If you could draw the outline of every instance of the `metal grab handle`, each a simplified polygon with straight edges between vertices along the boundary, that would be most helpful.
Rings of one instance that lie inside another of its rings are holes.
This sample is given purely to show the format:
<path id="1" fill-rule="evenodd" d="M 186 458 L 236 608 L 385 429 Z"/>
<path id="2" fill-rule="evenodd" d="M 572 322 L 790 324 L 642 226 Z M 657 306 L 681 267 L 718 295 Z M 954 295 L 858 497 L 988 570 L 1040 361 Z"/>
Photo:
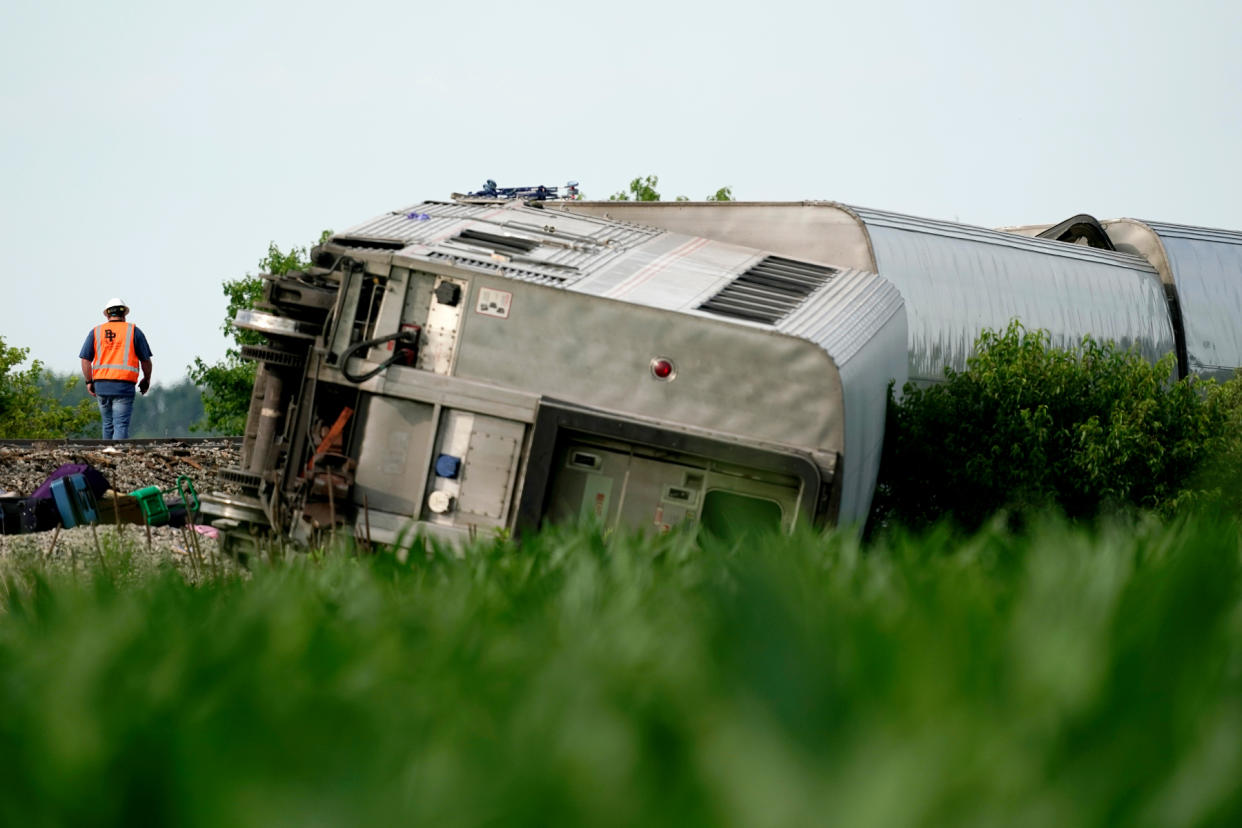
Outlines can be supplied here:
<path id="1" fill-rule="evenodd" d="M 188 511 L 195 512 L 199 511 L 199 500 L 192 479 L 186 475 L 180 475 L 176 481 L 177 489 L 183 503 Z"/>

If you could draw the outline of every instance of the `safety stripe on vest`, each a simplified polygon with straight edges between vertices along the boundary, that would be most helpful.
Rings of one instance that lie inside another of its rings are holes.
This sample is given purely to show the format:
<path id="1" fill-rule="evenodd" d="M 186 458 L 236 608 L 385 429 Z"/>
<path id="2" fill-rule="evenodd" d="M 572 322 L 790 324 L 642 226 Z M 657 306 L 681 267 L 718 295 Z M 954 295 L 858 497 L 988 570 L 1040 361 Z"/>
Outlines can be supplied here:
<path id="1" fill-rule="evenodd" d="M 116 370 L 131 374 L 137 379 L 139 372 L 138 368 L 127 363 L 117 364 L 94 362 L 91 373 L 101 370 Z M 125 323 L 126 329 L 121 353 L 125 354 L 127 359 L 130 354 L 137 356 L 132 349 L 133 328 L 136 326 L 132 323 Z M 95 327 L 95 351 L 96 359 L 100 358 L 102 353 L 101 332 L 107 323 Z"/>

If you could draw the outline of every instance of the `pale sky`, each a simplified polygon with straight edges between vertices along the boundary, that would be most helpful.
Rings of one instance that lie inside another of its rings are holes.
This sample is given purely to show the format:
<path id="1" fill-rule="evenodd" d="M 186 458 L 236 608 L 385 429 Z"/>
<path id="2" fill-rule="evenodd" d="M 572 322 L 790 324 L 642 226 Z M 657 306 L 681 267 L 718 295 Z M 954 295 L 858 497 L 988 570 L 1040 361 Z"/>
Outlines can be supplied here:
<path id="1" fill-rule="evenodd" d="M 824 199 L 987 226 L 1056 222 L 1082 211 L 1242 230 L 1242 3 L 1232 0 L 1006 3 L 995 0 L 928 2 L 489 2 L 80 2 L 4 0 L 0 15 L 5 42 L 0 54 L 0 227 L 7 242 L 3 339 L 58 371 L 77 371 L 77 349 L 111 295 L 124 297 L 153 348 L 156 383 L 177 381 L 196 355 L 212 362 L 225 354 L 223 281 L 254 272 L 269 243 L 301 246 L 385 211 L 480 187 L 490 177 L 503 186 L 578 182 L 587 197 L 604 198 L 638 175 L 657 174 L 663 196 L 702 198 L 725 184 L 742 200 Z"/>

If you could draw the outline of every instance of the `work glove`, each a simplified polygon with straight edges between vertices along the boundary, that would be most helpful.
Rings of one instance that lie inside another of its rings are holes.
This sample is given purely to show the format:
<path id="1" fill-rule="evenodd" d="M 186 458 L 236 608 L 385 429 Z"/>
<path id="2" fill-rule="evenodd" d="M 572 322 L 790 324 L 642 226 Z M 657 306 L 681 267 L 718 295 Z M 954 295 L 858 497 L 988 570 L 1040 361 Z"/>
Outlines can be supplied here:
<path id="1" fill-rule="evenodd" d="M 141 393 L 141 394 L 145 395 L 148 391 L 150 386 L 150 382 L 149 378 L 144 378 L 139 381 L 138 387 Z"/>

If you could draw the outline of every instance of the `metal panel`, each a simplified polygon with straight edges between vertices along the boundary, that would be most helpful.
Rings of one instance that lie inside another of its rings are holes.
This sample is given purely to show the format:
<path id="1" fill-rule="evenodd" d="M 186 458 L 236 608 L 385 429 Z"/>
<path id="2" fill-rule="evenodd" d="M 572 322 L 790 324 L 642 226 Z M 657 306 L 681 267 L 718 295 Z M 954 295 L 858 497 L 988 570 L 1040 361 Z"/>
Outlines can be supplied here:
<path id="1" fill-rule="evenodd" d="M 736 245 L 673 233 L 662 233 L 637 248 L 611 262 L 571 288 L 576 291 L 669 310 L 685 310 L 695 307 L 725 286 L 737 275 L 760 260 L 763 252 Z"/>
<path id="2" fill-rule="evenodd" d="M 910 231 L 921 235 L 938 236 L 961 242 L 972 242 L 991 247 L 1006 247 L 1033 253 L 1124 267 L 1135 264 L 1146 265 L 1139 257 L 1116 254 L 1082 245 L 1073 245 L 1049 239 L 1036 238 L 980 227 L 860 207 L 851 206 L 846 208 L 858 216 L 873 235 L 876 227 Z M 877 250 L 877 266 L 879 254 Z"/>
<path id="3" fill-rule="evenodd" d="M 514 486 L 526 424 L 487 416 L 470 411 L 446 410 L 443 415 L 435 455 L 449 455 L 462 461 L 458 472 L 450 478 L 433 473 L 429 492 L 439 492 L 451 498 L 451 505 L 442 513 L 427 507 L 423 514 L 431 523 L 449 526 L 479 525 L 499 527 L 505 525 Z"/>
<path id="4" fill-rule="evenodd" d="M 426 473 L 424 462 L 432 436 L 433 406 L 416 402 L 380 396 L 367 396 L 366 419 L 360 442 L 354 494 L 357 503 L 362 504 L 364 496 L 368 507 L 407 515 L 417 515 Z"/>
<path id="5" fill-rule="evenodd" d="M 643 223 L 669 231 L 773 252 L 796 259 L 864 270 L 875 270 L 874 259 L 862 224 L 849 208 L 832 202 L 603 202 L 571 201 L 546 205 L 546 210 Z"/>
<path id="6" fill-rule="evenodd" d="M 508 288 L 513 295 L 507 319 L 492 318 L 469 308 L 468 333 L 460 343 L 454 375 L 599 408 L 751 438 L 834 452 L 841 452 L 840 386 L 832 360 L 821 348 L 796 337 L 775 335 L 771 327 L 724 320 L 699 312 L 679 312 L 618 302 L 574 292 L 478 277 L 476 286 Z M 678 372 L 671 382 L 652 377 L 651 359 L 658 357 L 672 359 Z"/>
<path id="7" fill-rule="evenodd" d="M 499 204 L 447 204 L 439 202 L 425 202 L 366 221 L 337 235 L 341 237 L 391 240 L 407 256 L 424 256 L 475 269 L 498 272 L 514 279 L 572 284 L 578 278 L 628 250 L 660 234 L 656 229 L 622 224 L 587 217 L 553 214 L 517 203 Z M 512 238 L 512 245 L 487 244 L 480 240 Z"/>
<path id="8" fill-rule="evenodd" d="M 470 286 L 465 280 L 438 277 L 435 282 L 435 290 L 445 283 L 456 285 L 460 290 L 456 303 L 448 304 L 440 301 L 434 293 L 430 298 L 425 327 L 422 332 L 422 344 L 418 357 L 418 367 L 440 375 L 450 375 L 457 345 L 463 310 L 467 303 Z"/>
<path id="9" fill-rule="evenodd" d="M 875 249 L 878 269 L 903 292 L 909 319 L 909 378 L 923 382 L 942 379 L 945 366 L 962 371 L 983 328 L 1003 329 L 1015 318 L 1029 327 L 1048 329 L 1054 347 L 1074 347 L 1086 335 L 1112 340 L 1153 360 L 1175 351 L 1175 341 L 1162 286 L 1154 269 L 1139 257 L 973 228 L 910 220 L 860 209 Z"/>
<path id="10" fill-rule="evenodd" d="M 891 379 L 899 391 L 907 378 L 907 319 L 903 298 L 891 282 L 875 274 L 846 269 L 833 278 L 821 291 L 779 325 L 781 331 L 812 340 L 832 356 L 840 375 L 844 421 L 844 449 L 840 476 L 841 494 L 838 523 L 860 526 L 866 521 L 879 469 L 883 446 L 888 388 Z"/>
<path id="11" fill-rule="evenodd" d="M 1201 376 L 1227 380 L 1242 364 L 1242 233 L 1149 221 L 1126 220 L 1105 223 L 1110 233 L 1135 244 L 1145 254 L 1154 258 L 1153 264 L 1169 268 L 1166 278 L 1176 284 L 1183 320 L 1189 369 Z M 1144 228 L 1159 240 L 1155 245 L 1133 238 L 1133 230 Z"/>
<path id="12" fill-rule="evenodd" d="M 526 424 L 475 415 L 464 460 L 459 505 L 466 522 L 502 526 L 508 511 Z"/>

